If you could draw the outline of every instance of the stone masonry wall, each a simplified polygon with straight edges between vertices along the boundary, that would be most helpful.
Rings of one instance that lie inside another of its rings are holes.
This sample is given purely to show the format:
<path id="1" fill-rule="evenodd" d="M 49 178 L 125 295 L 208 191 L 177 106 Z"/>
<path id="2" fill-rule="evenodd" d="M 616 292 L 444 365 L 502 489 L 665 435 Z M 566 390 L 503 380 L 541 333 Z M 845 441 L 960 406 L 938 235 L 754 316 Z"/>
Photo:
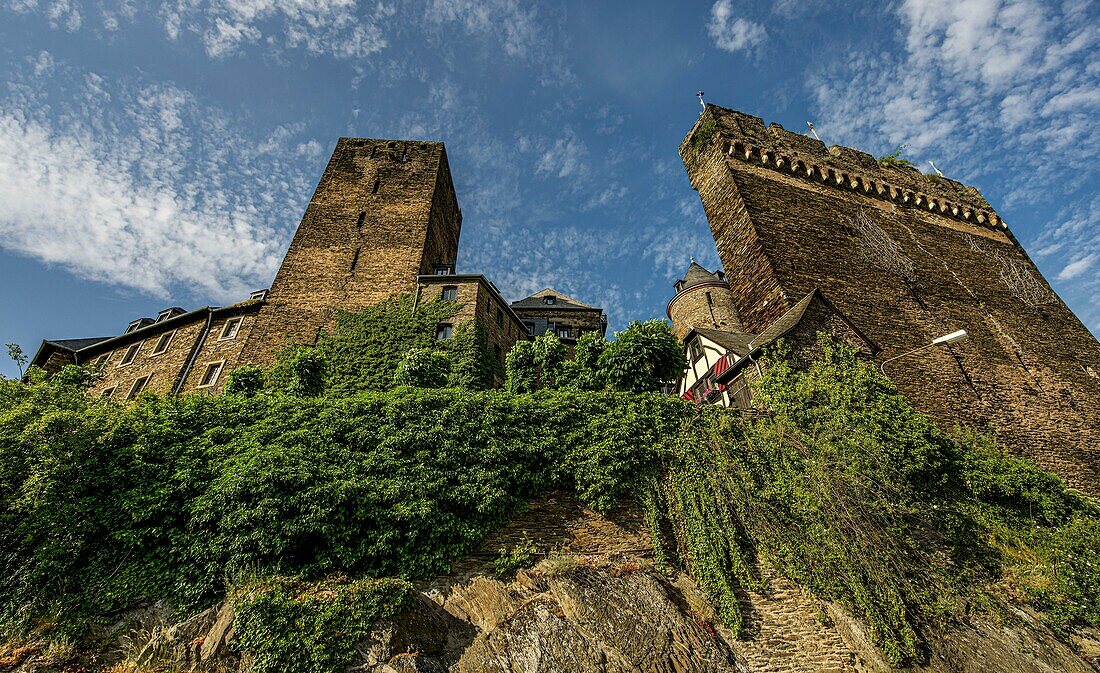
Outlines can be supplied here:
<path id="1" fill-rule="evenodd" d="M 195 358 L 195 362 L 184 383 L 181 392 L 207 391 L 211 393 L 220 392 L 224 387 L 230 373 L 242 364 L 241 357 L 249 335 L 257 319 L 257 312 L 254 310 L 250 313 L 222 315 L 213 320 L 210 328 Z M 208 365 L 215 362 L 223 362 L 220 373 L 214 385 L 200 388 L 200 383 Z M 237 318 L 242 320 L 234 338 L 222 338 L 226 323 Z"/>
<path id="2" fill-rule="evenodd" d="M 108 358 L 102 365 L 102 379 L 89 390 L 90 395 L 99 396 L 109 389 L 115 389 L 111 397 L 124 399 L 136 380 L 147 375 L 151 377 L 142 392 L 171 393 L 196 341 L 205 326 L 206 316 L 202 315 L 198 319 L 165 331 L 160 331 L 134 341 L 124 340 L 121 345 L 106 352 Z M 170 343 L 165 352 L 155 355 L 151 354 L 161 336 L 167 332 L 174 332 Z M 133 343 L 141 344 L 131 364 L 120 365 L 126 352 Z M 99 359 L 100 353 L 93 358 L 84 364 L 95 364 Z"/>
<path id="3" fill-rule="evenodd" d="M 669 302 L 668 315 L 672 322 L 674 334 L 681 340 L 692 327 L 699 327 L 734 332 L 742 332 L 743 328 L 737 316 L 729 286 L 724 283 L 716 282 L 693 286 L 678 294 Z"/>
<path id="4" fill-rule="evenodd" d="M 313 343 L 320 328 L 329 324 L 335 306 L 351 311 L 375 304 L 392 295 L 413 290 L 418 272 L 430 272 L 434 263 L 452 263 L 457 255 L 460 220 L 442 143 L 394 141 L 342 138 L 338 143 L 274 281 L 265 305 L 245 347 L 244 361 L 266 363 L 286 343 Z"/>
<path id="5" fill-rule="evenodd" d="M 886 372 L 918 408 L 936 417 L 946 429 L 962 423 L 994 432 L 1006 447 L 1033 457 L 1087 493 L 1100 493 L 1100 345 L 1048 285 L 1015 239 L 977 191 L 950 180 L 929 178 L 912 169 L 879 166 L 871 156 L 846 148 L 825 149 L 820 143 L 738 113 L 708 105 L 702 124 L 713 119 L 713 136 L 704 142 L 688 137 L 681 149 L 693 185 L 699 190 L 745 327 L 752 332 L 772 315 L 774 302 L 787 306 L 817 287 L 882 350 L 878 361 L 909 351 L 955 329 L 967 329 L 969 338 L 949 346 L 930 349 L 887 365 Z"/>

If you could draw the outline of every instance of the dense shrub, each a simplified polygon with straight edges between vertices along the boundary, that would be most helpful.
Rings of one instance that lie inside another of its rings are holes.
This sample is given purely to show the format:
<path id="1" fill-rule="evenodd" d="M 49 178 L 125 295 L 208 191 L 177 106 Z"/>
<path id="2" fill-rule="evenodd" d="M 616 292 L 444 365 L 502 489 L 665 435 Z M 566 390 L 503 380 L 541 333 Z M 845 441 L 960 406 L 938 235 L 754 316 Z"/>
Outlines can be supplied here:
<path id="1" fill-rule="evenodd" d="M 447 354 L 437 350 L 421 349 L 411 349 L 399 363 L 394 376 L 394 382 L 398 385 L 404 385 L 425 388 L 440 388 L 446 386 L 451 374 L 452 364 Z"/>
<path id="2" fill-rule="evenodd" d="M 267 378 L 286 382 L 251 395 L 148 397 L 128 407 L 84 394 L 95 373 L 71 367 L 51 377 L 33 369 L 26 383 L 0 380 L 0 620 L 10 629 L 25 628 L 31 619 L 54 615 L 64 632 L 78 635 L 81 621 L 164 599 L 184 612 L 233 595 L 241 612 L 242 641 L 262 660 L 289 670 L 339 670 L 345 656 L 321 643 L 336 631 L 351 638 L 400 606 L 405 584 L 372 582 L 370 578 L 426 578 L 443 571 L 536 495 L 551 487 L 572 489 L 590 507 L 606 511 L 629 497 L 641 501 L 655 538 L 659 563 L 688 568 L 732 630 L 741 628 L 739 590 L 764 588 L 759 566 L 773 567 L 821 597 L 844 603 L 867 624 L 871 638 L 895 664 L 917 659 L 931 626 L 988 592 L 1030 602 L 1057 628 L 1100 623 L 1097 577 L 1100 519 L 1096 505 L 1025 460 L 1004 455 L 986 438 L 970 433 L 945 434 L 912 408 L 889 382 L 845 347 L 822 341 L 819 359 L 803 368 L 790 367 L 781 349 L 769 357 L 755 395 L 769 411 L 746 415 L 700 407 L 660 394 L 542 390 L 530 393 L 401 387 L 384 392 L 333 393 L 336 385 L 364 384 L 347 364 L 324 354 L 326 391 L 316 395 L 285 360 Z M 226 577 L 257 576 L 235 592 Z M 662 530 L 672 530 L 679 544 L 663 546 Z"/>
<path id="3" fill-rule="evenodd" d="M 371 628 L 378 620 L 393 617 L 412 600 L 415 593 L 407 582 L 389 579 L 351 581 L 341 577 L 312 584 L 292 577 L 274 577 L 236 588 L 231 598 L 235 609 L 235 645 L 253 653 L 252 670 L 258 673 L 281 673 L 287 671 L 345 671 L 352 662 L 357 646 L 366 640 Z"/>

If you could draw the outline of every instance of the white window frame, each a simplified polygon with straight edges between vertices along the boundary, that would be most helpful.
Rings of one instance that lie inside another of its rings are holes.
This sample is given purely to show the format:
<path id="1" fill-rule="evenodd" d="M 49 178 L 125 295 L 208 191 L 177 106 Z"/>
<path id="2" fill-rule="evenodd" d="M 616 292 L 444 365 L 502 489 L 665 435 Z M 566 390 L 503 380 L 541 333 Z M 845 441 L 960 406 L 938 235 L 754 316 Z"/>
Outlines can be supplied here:
<path id="1" fill-rule="evenodd" d="M 128 347 L 119 363 L 118 367 L 120 368 L 128 366 L 134 362 L 138 353 L 140 352 L 140 348 L 144 342 L 139 342 L 132 344 Z"/>
<path id="2" fill-rule="evenodd" d="M 235 340 L 243 323 L 243 317 L 229 318 L 224 324 L 222 331 L 217 341 L 222 341 Z M 230 325 L 235 323 L 237 326 L 232 336 L 227 336 Z"/>
<path id="3" fill-rule="evenodd" d="M 162 334 L 158 339 L 154 346 L 154 350 L 150 353 L 150 357 L 159 356 L 166 352 L 170 347 L 175 335 L 176 330 L 172 330 L 172 331 Z M 159 348 L 162 341 L 167 337 L 167 341 L 164 342 L 164 348 Z"/>
<path id="4" fill-rule="evenodd" d="M 198 385 L 195 387 L 200 388 L 210 388 L 215 386 L 218 382 L 224 369 L 225 361 L 225 360 L 207 362 L 203 368 L 203 372 Z M 217 366 L 217 370 L 213 379 L 208 383 L 203 383 L 207 376 L 212 366 Z"/>
<path id="5" fill-rule="evenodd" d="M 110 363 L 109 362 L 111 353 L 109 352 L 100 356 L 94 361 L 93 366 L 104 366 Z"/>
<path id="6" fill-rule="evenodd" d="M 105 389 L 101 392 L 100 397 L 106 399 L 113 397 L 114 393 L 117 391 L 118 385 L 115 385 Z"/>
<path id="7" fill-rule="evenodd" d="M 142 393 L 148 385 L 149 381 L 151 380 L 152 374 L 150 374 L 136 378 L 125 398 L 127 400 L 132 400 Z"/>

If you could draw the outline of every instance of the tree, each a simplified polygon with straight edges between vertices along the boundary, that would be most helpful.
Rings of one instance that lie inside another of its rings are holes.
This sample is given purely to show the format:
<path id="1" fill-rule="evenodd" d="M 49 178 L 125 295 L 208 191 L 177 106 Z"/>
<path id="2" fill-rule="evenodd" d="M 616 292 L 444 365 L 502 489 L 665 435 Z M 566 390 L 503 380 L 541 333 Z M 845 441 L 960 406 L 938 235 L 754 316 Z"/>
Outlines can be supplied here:
<path id="1" fill-rule="evenodd" d="M 450 357 L 441 351 L 421 348 L 409 350 L 399 363 L 395 371 L 394 380 L 396 384 L 422 388 L 441 388 L 446 387 L 452 370 L 452 362 Z"/>
<path id="2" fill-rule="evenodd" d="M 506 357 L 506 369 L 507 373 L 506 388 L 509 392 L 518 393 L 525 393 L 532 392 L 539 387 L 539 381 L 538 366 L 535 360 L 535 344 L 530 341 L 518 341 L 509 352 Z"/>
<path id="3" fill-rule="evenodd" d="M 17 364 L 21 379 L 24 373 L 24 367 L 27 363 L 28 359 L 21 347 L 15 343 L 5 344 L 10 358 Z"/>
<path id="4" fill-rule="evenodd" d="M 666 321 L 653 319 L 643 322 L 635 321 L 625 330 L 616 334 L 614 341 L 610 342 L 598 357 L 598 368 L 610 387 L 616 390 L 631 392 L 659 391 L 663 383 L 675 380 L 683 372 L 685 357 L 683 349 Z"/>
<path id="5" fill-rule="evenodd" d="M 556 335 L 548 331 L 534 340 L 534 358 L 541 371 L 542 379 L 542 386 L 548 388 L 558 388 L 562 365 L 565 360 L 567 350 Z"/>

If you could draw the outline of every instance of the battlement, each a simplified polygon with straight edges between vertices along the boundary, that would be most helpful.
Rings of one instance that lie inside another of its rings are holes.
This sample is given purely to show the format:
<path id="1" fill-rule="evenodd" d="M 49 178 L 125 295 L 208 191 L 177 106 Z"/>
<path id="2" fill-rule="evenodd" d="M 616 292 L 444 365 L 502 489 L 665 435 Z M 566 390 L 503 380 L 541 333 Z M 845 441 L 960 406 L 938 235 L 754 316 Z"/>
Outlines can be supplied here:
<path id="1" fill-rule="evenodd" d="M 690 153 L 713 148 L 726 155 L 728 161 L 746 162 L 839 189 L 858 192 L 906 207 L 922 209 L 982 227 L 1007 231 L 1007 226 L 976 188 L 948 178 L 924 174 L 916 168 L 902 164 L 882 164 L 868 153 L 842 146 L 828 147 L 817 139 L 789 131 L 776 123 L 766 126 L 761 118 L 707 103 L 705 109 L 679 148 L 686 162 Z"/>

